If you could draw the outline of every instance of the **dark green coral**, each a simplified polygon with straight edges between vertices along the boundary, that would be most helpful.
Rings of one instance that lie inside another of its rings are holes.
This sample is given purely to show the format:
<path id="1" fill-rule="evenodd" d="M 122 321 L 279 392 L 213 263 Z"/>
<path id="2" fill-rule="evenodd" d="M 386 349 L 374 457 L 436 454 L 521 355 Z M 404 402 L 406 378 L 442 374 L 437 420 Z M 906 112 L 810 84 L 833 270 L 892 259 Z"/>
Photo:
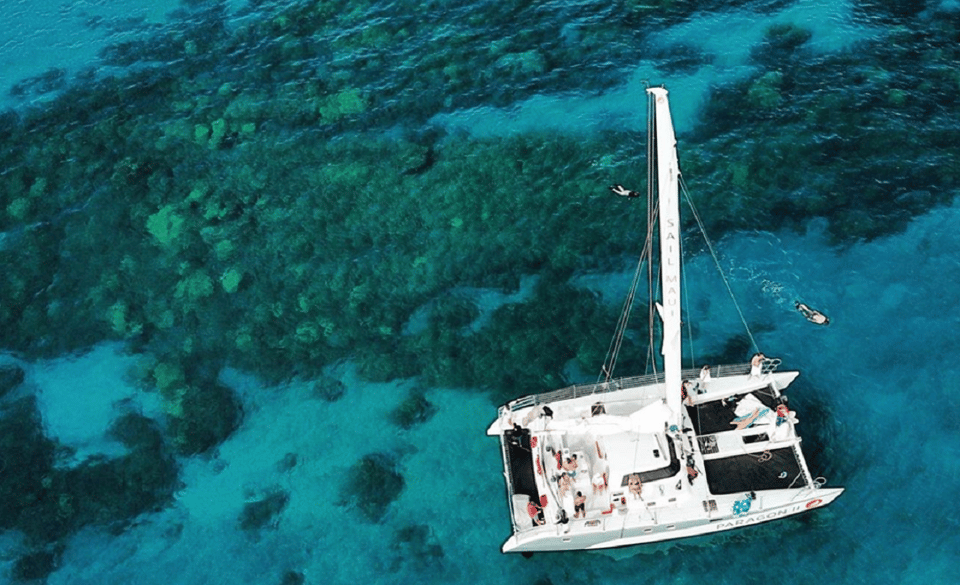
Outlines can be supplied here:
<path id="1" fill-rule="evenodd" d="M 399 471 L 397 456 L 385 453 L 372 453 L 363 457 L 351 466 L 340 489 L 339 504 L 358 510 L 365 519 L 371 522 L 378 523 L 383 521 L 392 502 L 397 499 L 404 488 L 405 482 Z"/>

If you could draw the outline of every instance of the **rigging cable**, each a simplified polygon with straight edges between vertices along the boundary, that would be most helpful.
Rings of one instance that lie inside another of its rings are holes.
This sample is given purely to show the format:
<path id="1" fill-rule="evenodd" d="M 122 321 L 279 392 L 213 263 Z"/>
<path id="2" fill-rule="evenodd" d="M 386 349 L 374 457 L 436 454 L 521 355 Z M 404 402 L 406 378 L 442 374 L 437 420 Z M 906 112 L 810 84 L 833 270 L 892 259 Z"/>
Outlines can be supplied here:
<path id="1" fill-rule="evenodd" d="M 653 95 L 649 94 L 648 100 L 647 123 L 647 175 L 648 179 L 647 190 L 647 239 L 650 247 L 648 269 L 648 331 L 649 331 L 646 372 L 652 369 L 656 375 L 657 362 L 655 353 L 654 326 L 656 322 L 655 297 L 652 244 L 654 235 L 654 228 L 659 208 L 658 186 L 655 186 L 655 176 L 658 180 L 657 168 L 656 143 L 658 138 L 656 131 L 656 110 Z"/>
<path id="2" fill-rule="evenodd" d="M 648 247 L 646 245 L 639 261 L 627 296 L 624 302 L 614 335 L 607 353 L 607 358 L 600 375 L 597 379 L 603 378 L 605 382 L 609 382 L 613 375 L 619 353 L 638 286 L 644 258 L 647 253 Z"/>
<path id="3" fill-rule="evenodd" d="M 703 237 L 708 250 L 717 268 L 723 282 L 731 298 L 752 345 L 756 352 L 760 350 L 759 349 L 731 287 L 721 266 L 712 244 L 707 234 L 702 221 L 693 203 L 685 184 L 682 179 L 682 174 L 679 177 L 679 184 L 689 207 Z"/>
<path id="4" fill-rule="evenodd" d="M 690 365 L 691 369 L 696 367 L 696 361 L 694 347 L 694 342 L 690 316 L 691 314 L 689 302 L 690 295 L 687 294 L 685 264 L 681 252 L 680 260 L 681 276 L 680 283 L 683 290 L 682 297 L 684 305 L 684 309 L 687 316 L 686 322 L 681 321 L 681 326 L 686 325 L 688 344 L 690 349 L 689 353 Z"/>
<path id="5" fill-rule="evenodd" d="M 648 259 L 648 293 L 651 300 L 648 306 L 650 325 L 650 342 L 648 346 L 648 367 L 651 362 L 655 364 L 652 354 L 654 346 L 653 339 L 653 302 L 652 247 L 654 219 L 657 208 L 652 178 L 655 167 L 653 154 L 653 116 L 654 108 L 653 99 L 648 99 L 647 152 L 648 173 L 647 198 L 647 230 L 642 251 L 612 339 L 607 354 L 605 361 L 597 380 L 598 384 L 602 378 L 605 384 L 612 379 L 640 280 L 644 259 Z"/>

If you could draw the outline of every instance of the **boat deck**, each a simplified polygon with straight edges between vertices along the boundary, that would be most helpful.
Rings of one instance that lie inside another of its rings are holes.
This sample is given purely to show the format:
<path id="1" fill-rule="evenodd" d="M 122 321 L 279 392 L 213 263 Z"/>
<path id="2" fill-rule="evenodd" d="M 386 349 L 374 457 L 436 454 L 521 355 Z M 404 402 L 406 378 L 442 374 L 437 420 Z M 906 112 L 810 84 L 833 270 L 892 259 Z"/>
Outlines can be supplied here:
<path id="1" fill-rule="evenodd" d="M 720 399 L 685 406 L 695 431 L 699 435 L 706 435 L 732 430 L 731 423 L 737 418 L 735 402 Z M 764 406 L 775 411 L 782 401 L 768 388 L 756 390 L 752 393 Z"/>
<path id="2" fill-rule="evenodd" d="M 576 396 L 549 403 L 548 416 L 539 400 L 524 399 L 525 406 L 506 405 L 488 433 L 502 435 L 507 479 L 515 535 L 553 531 L 562 526 L 564 532 L 584 535 L 592 531 L 600 535 L 615 525 L 645 533 L 665 526 L 715 522 L 731 516 L 731 506 L 745 498 L 779 502 L 802 489 L 815 488 L 803 461 L 793 420 L 777 416 L 777 408 L 785 403 L 779 391 L 796 377 L 795 371 L 761 376 L 733 375 L 704 384 L 684 408 L 682 429 L 666 430 L 663 416 L 662 383 Z M 542 510 L 534 519 L 528 514 L 528 504 L 532 502 Z M 632 477 L 641 480 L 641 490 L 631 489 Z M 577 497 L 584 499 L 582 509 L 574 503 Z"/>
<path id="3" fill-rule="evenodd" d="M 718 495 L 764 490 L 799 488 L 807 485 L 799 458 L 793 446 L 776 449 L 771 449 L 758 453 L 748 453 L 717 459 L 709 459 L 704 461 L 706 477 L 710 493 Z"/>

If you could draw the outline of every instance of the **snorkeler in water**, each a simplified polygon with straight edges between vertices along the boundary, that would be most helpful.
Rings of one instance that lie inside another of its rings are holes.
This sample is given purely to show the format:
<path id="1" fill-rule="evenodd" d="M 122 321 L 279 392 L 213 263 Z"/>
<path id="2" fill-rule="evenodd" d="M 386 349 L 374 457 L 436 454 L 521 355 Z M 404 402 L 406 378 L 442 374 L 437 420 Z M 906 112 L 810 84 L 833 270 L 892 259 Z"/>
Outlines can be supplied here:
<path id="1" fill-rule="evenodd" d="M 805 304 L 797 301 L 795 305 L 797 310 L 809 321 L 815 324 L 822 325 L 828 325 L 830 321 L 828 317 L 819 311 L 811 308 Z"/>
<path id="2" fill-rule="evenodd" d="M 623 197 L 634 198 L 639 197 L 639 193 L 635 191 L 629 190 L 625 188 L 621 185 L 617 184 L 609 187 L 610 191 L 619 196 Z"/>

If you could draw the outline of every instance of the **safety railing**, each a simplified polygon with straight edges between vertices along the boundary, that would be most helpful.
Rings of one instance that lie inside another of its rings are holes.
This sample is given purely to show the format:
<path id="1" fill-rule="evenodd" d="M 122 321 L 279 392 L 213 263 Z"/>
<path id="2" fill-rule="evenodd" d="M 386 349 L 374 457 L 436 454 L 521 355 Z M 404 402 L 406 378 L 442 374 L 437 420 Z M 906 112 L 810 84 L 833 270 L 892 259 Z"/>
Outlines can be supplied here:
<path id="1" fill-rule="evenodd" d="M 664 382 L 663 372 L 638 376 L 619 378 L 607 382 L 575 385 L 544 393 L 529 395 L 516 400 L 506 406 L 512 411 L 543 403 L 547 403 L 618 391 L 627 388 L 631 388 Z M 710 372 L 712 378 L 748 374 L 750 370 L 750 363 L 740 364 L 711 366 Z M 700 369 L 686 369 L 681 372 L 682 379 L 696 380 L 700 373 Z M 775 370 L 780 360 L 766 360 L 764 364 L 764 373 L 769 373 Z"/>

